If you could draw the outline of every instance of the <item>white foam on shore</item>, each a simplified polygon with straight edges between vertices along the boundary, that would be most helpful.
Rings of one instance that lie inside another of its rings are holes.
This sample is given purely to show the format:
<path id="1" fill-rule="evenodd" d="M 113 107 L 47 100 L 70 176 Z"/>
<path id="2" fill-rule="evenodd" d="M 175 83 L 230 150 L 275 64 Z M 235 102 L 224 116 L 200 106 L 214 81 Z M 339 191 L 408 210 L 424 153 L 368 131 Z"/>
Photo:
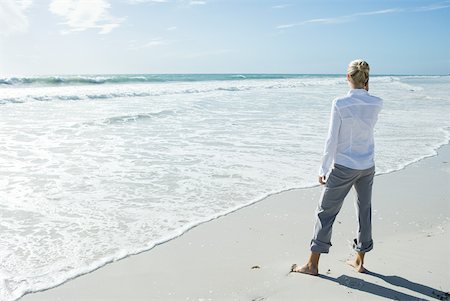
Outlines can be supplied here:
<path id="1" fill-rule="evenodd" d="M 84 100 L 78 101 L 54 100 L 46 102 L 33 101 L 3 106 L 0 118 L 0 137 L 4 143 L 0 150 L 0 165 L 5 176 L 1 181 L 0 197 L 8 202 L 0 203 L 1 227 L 5 244 L 0 250 L 0 257 L 7 259 L 0 264 L 0 296 L 2 300 L 14 300 L 27 293 L 46 289 L 130 255 L 143 252 L 182 234 L 196 226 L 259 201 L 272 194 L 292 189 L 315 186 L 316 175 L 327 127 L 331 99 L 347 91 L 345 80 L 325 77 L 304 80 L 301 85 L 297 79 L 249 81 L 237 90 L 234 82 L 191 83 L 188 88 L 173 84 L 173 90 L 196 91 L 207 86 L 202 93 L 169 93 L 143 97 L 107 98 L 97 101 Z M 434 87 L 447 85 L 448 78 L 410 78 L 379 77 L 372 81 L 373 93 L 385 99 L 385 105 L 377 129 L 377 170 L 379 174 L 401 169 L 415 161 L 436 154 L 436 149 L 449 141 L 448 119 L 449 99 L 445 92 Z"/>

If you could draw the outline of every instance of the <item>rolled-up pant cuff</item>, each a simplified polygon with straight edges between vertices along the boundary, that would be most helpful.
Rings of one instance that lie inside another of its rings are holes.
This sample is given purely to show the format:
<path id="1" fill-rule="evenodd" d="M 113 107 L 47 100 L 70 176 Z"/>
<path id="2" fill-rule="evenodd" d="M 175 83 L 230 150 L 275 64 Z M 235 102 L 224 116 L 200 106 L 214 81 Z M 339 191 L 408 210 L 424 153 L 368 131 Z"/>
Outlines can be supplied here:
<path id="1" fill-rule="evenodd" d="M 353 248 L 355 251 L 360 252 L 368 252 L 372 250 L 373 248 L 373 240 L 371 240 L 367 242 L 357 242 L 356 238 L 355 240 L 354 238 Z"/>
<path id="2" fill-rule="evenodd" d="M 313 239 L 311 240 L 310 249 L 311 251 L 317 253 L 329 253 L 329 250 L 332 245 L 331 243 L 326 243 Z"/>

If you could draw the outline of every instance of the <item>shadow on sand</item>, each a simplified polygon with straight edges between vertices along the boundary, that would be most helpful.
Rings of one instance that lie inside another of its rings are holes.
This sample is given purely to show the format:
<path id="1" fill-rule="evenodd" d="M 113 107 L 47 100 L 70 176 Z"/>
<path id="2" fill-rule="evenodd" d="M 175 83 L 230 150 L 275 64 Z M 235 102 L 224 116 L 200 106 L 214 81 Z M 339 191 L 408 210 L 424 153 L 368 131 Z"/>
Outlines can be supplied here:
<path id="1" fill-rule="evenodd" d="M 392 300 L 430 300 L 417 297 L 376 284 L 357 278 L 351 277 L 346 275 L 342 275 L 338 278 L 334 278 L 320 274 L 320 278 L 332 281 L 338 283 L 343 286 L 365 292 Z M 380 279 L 392 285 L 404 288 L 434 299 L 441 300 L 450 300 L 450 294 L 427 286 L 412 282 L 404 278 L 396 276 L 388 276 L 368 271 L 366 271 L 366 274 Z"/>
<path id="2" fill-rule="evenodd" d="M 444 292 L 425 285 L 424 285 L 410 281 L 407 279 L 397 276 L 388 276 L 373 272 L 367 270 L 366 274 L 381 279 L 386 282 L 392 285 L 405 288 L 412 291 L 440 300 L 450 300 L 450 295 L 448 292 Z"/>

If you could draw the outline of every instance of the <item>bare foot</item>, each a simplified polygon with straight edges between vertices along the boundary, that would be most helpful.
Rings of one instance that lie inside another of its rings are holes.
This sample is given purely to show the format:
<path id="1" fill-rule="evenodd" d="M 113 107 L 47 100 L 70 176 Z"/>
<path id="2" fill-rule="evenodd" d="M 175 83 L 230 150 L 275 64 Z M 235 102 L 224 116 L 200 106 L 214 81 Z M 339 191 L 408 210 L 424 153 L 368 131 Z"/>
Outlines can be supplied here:
<path id="1" fill-rule="evenodd" d="M 319 275 L 317 267 L 314 267 L 310 264 L 305 264 L 305 265 L 301 267 L 296 264 L 293 264 L 291 268 L 291 272 L 295 272 L 300 273 L 307 274 L 315 276 Z"/>
<path id="2" fill-rule="evenodd" d="M 356 271 L 360 273 L 365 273 L 366 271 L 366 270 L 361 262 L 357 260 L 350 260 L 346 262 L 346 263 L 353 267 L 355 270 Z"/>

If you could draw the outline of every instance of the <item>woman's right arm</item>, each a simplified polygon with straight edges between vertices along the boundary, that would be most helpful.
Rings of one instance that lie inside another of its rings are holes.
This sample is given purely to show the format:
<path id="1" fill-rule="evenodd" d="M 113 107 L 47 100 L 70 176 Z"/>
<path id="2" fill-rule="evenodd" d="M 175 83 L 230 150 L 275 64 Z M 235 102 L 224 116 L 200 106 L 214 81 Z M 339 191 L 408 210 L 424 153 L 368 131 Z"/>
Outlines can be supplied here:
<path id="1" fill-rule="evenodd" d="M 338 140 L 339 131 L 341 124 L 341 117 L 339 113 L 338 109 L 336 105 L 336 100 L 333 100 L 332 106 L 329 126 L 328 135 L 326 140 L 322 159 L 322 163 L 319 172 L 319 182 L 322 184 L 330 170 L 334 160 L 336 152 Z"/>

